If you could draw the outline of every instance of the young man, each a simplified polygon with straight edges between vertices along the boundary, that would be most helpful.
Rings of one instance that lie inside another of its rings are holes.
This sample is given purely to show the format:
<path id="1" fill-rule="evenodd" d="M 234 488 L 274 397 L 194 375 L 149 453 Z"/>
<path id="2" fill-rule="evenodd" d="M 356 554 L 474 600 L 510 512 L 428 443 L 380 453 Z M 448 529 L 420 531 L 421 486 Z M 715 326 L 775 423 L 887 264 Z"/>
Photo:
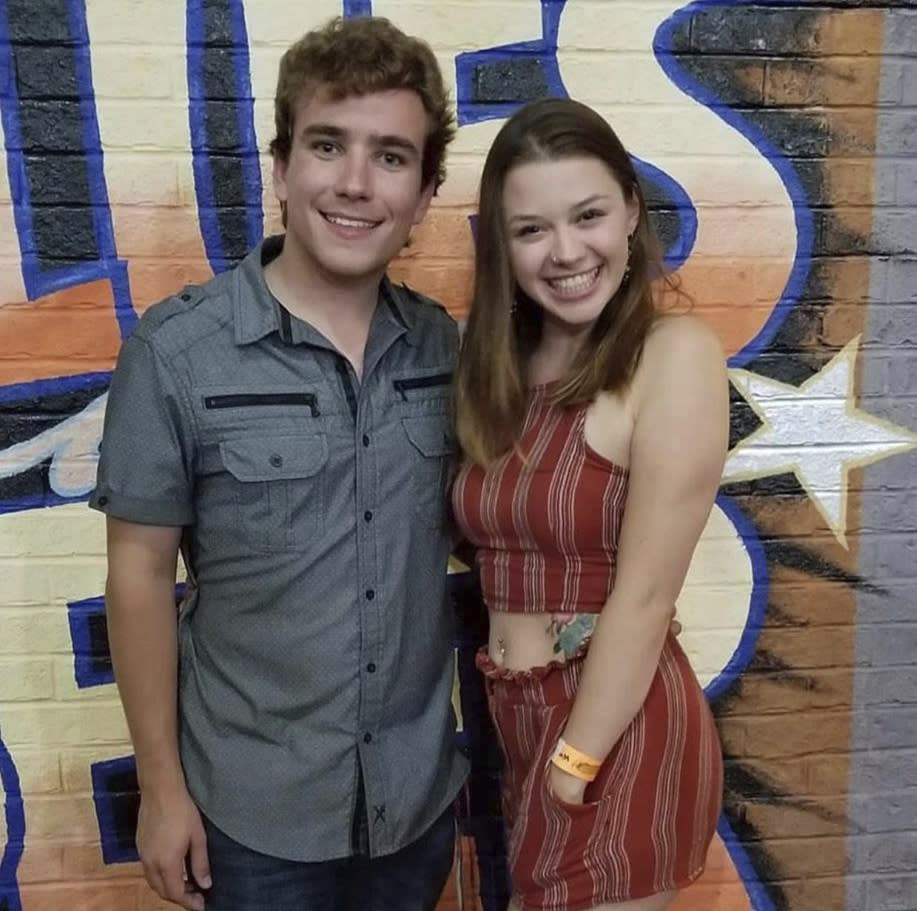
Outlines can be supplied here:
<path id="1" fill-rule="evenodd" d="M 456 328 L 443 309 L 388 281 L 384 272 L 421 218 L 444 174 L 443 157 L 455 129 L 441 74 L 429 48 L 378 18 L 332 22 L 291 46 L 281 63 L 276 99 L 273 181 L 283 212 L 286 235 L 266 240 L 235 269 L 151 308 L 123 347 L 110 391 L 98 480 L 90 505 L 108 514 L 108 624 L 116 675 L 135 749 L 141 793 L 138 845 L 148 882 L 160 895 L 189 909 L 214 911 L 369 909 L 420 911 L 434 907 L 452 864 L 454 834 L 451 805 L 467 771 L 453 747 L 451 619 L 444 600 L 449 536 L 445 518 L 445 482 L 451 453 L 449 386 L 457 345 Z M 174 578 L 180 547 L 191 579 L 175 630 Z"/>

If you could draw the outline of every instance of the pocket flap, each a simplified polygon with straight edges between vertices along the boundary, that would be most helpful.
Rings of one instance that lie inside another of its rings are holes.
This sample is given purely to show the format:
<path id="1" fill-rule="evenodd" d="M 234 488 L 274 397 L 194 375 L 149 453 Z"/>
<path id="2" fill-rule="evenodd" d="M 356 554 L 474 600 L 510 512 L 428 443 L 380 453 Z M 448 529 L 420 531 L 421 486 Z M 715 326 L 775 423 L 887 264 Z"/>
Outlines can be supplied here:
<path id="1" fill-rule="evenodd" d="M 315 474 L 327 460 L 327 443 L 324 435 L 291 435 L 225 440 L 220 443 L 221 456 L 226 469 L 237 479 L 244 482 L 292 479 L 308 477 Z"/>
<path id="2" fill-rule="evenodd" d="M 450 455 L 454 452 L 454 442 L 446 421 L 440 420 L 428 416 L 424 417 L 405 417 L 401 419 L 408 437 L 414 446 L 424 455 L 428 457 L 440 457 Z"/>

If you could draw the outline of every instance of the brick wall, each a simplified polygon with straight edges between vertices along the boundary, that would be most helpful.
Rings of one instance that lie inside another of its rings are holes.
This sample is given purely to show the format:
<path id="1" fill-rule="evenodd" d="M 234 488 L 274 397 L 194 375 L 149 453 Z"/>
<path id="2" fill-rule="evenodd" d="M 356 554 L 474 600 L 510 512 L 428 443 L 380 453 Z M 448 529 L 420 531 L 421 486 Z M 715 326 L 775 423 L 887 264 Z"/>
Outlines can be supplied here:
<path id="1" fill-rule="evenodd" d="M 118 347 L 144 308 L 181 285 L 225 268 L 278 221 L 265 160 L 276 60 L 291 38 L 337 12 L 383 14 L 432 43 L 459 100 L 460 127 L 447 184 L 394 273 L 462 313 L 471 275 L 469 224 L 482 155 L 500 123 L 522 100 L 570 93 L 607 115 L 636 158 L 670 259 L 729 351 L 733 389 L 732 446 L 722 489 L 680 602 L 685 644 L 714 704 L 727 757 L 726 805 L 706 876 L 676 902 L 680 911 L 917 911 L 917 629 L 913 604 L 917 542 L 917 354 L 917 13 L 909 2 L 700 2 L 684 8 L 661 0 L 213 0 L 0 0 L 0 771 L 6 811 L 0 826 L 0 909 L 7 911 L 137 911 L 161 907 L 140 879 L 132 839 L 136 808 L 132 759 L 112 679 L 104 625 L 104 527 L 84 503 L 92 484 L 107 381 Z M 491 909 L 500 886 L 498 848 L 466 839 L 462 879 Z M 466 692 L 466 724 L 472 729 L 478 709 Z"/>

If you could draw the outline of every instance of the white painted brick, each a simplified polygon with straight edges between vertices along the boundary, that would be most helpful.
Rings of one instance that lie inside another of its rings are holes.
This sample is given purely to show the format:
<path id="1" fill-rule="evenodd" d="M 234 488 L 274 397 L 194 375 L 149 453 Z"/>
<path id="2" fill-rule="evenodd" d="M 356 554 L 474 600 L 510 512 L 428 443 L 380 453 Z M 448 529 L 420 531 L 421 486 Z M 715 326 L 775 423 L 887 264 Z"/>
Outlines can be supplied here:
<path id="1" fill-rule="evenodd" d="M 62 783 L 58 754 L 56 750 L 50 749 L 39 750 L 17 749 L 12 751 L 11 757 L 18 774 L 21 793 L 28 799 L 31 795 L 61 793 Z M 4 716 L 0 711 L 0 722 Z"/>
<path id="2" fill-rule="evenodd" d="M 52 703 L 10 704 L 4 706 L 2 718 L 5 743 L 9 746 L 46 747 L 86 744 L 110 745 L 123 743 L 128 735 L 120 702 L 115 699 L 107 703 L 98 702 L 66 705 Z"/>
<path id="3" fill-rule="evenodd" d="M 93 81 L 96 98 L 157 99 L 181 98 L 186 96 L 187 81 L 185 75 L 187 60 L 185 53 L 175 49 L 155 48 L 148 50 L 135 47 L 111 47 L 103 45 L 94 45 L 92 55 Z"/>
<path id="4" fill-rule="evenodd" d="M 491 2 L 470 4 L 465 2 L 425 2 L 398 0 L 374 0 L 373 12 L 391 19 L 397 26 L 430 42 L 436 52 L 473 51 L 517 42 L 537 40 L 542 36 L 541 5 L 527 0 L 512 2 Z M 454 68 L 447 65 L 442 67 L 445 73 Z"/>
<path id="5" fill-rule="evenodd" d="M 588 92 L 580 92 L 576 98 L 592 106 L 625 104 L 631 107 L 671 103 L 672 96 L 669 91 L 660 91 L 660 81 L 665 79 L 654 56 L 647 50 L 643 53 L 591 53 L 583 52 L 569 55 L 563 62 L 563 74 L 564 80 L 583 87 L 589 86 Z M 603 74 L 601 79 L 594 78 L 598 70 Z"/>
<path id="6" fill-rule="evenodd" d="M 590 0 L 590 2 L 569 4 L 561 18 L 558 42 L 560 50 L 586 49 L 606 52 L 610 48 L 609 35 L 613 32 L 614 39 L 613 46 L 616 51 L 647 50 L 651 45 L 652 34 L 657 26 L 672 13 L 672 4 L 653 2 L 626 5 L 612 0 Z"/>
<path id="7" fill-rule="evenodd" d="M 133 751 L 126 736 L 122 742 L 103 746 L 93 746 L 79 745 L 65 748 L 61 751 L 60 764 L 62 786 L 67 793 L 91 793 L 92 789 L 90 769 L 93 764 L 132 755 Z"/>
<path id="8" fill-rule="evenodd" d="M 97 107 L 103 150 L 184 151 L 190 148 L 190 130 L 187 112 L 187 100 L 173 101 L 103 99 L 98 102 Z"/>
<path id="9" fill-rule="evenodd" d="M 19 658 L 0 661 L 0 702 L 17 702 L 50 699 L 53 695 L 54 691 L 52 664 L 50 660 L 33 658 Z"/>
<path id="10" fill-rule="evenodd" d="M 246 21 L 250 44 L 272 44 L 277 46 L 275 52 L 276 58 L 292 42 L 307 31 L 321 25 L 330 18 L 341 15 L 342 9 L 341 0 L 313 0 L 293 6 L 273 0 L 248 0 L 245 5 Z"/>
<path id="11" fill-rule="evenodd" d="M 29 801 L 27 819 L 29 839 L 33 840 L 54 839 L 98 840 L 98 823 L 91 795 L 79 796 L 69 794 L 60 796 L 38 796 Z"/>
<path id="12" fill-rule="evenodd" d="M 8 213 L 7 205 L 0 200 L 0 301 L 7 303 L 18 303 L 26 300 L 26 294 L 22 277 L 20 252 L 17 244 L 15 251 L 4 253 L 3 248 L 7 246 L 11 237 L 15 237 L 15 231 L 11 218 L 6 217 Z M 0 192 L 6 185 L 0 179 Z M 0 167 L 4 167 L 2 160 L 0 160 Z"/>
<path id="13" fill-rule="evenodd" d="M 64 878 L 64 844 L 58 839 L 53 840 L 43 836 L 36 836 L 27 838 L 25 849 L 16 868 L 16 879 L 19 884 L 27 886 L 36 883 L 50 883 Z"/>
<path id="14" fill-rule="evenodd" d="M 69 602 L 103 594 L 107 570 L 105 556 L 97 556 L 77 556 L 68 562 L 56 561 L 50 564 L 48 600 L 65 606 Z"/>
<path id="15" fill-rule="evenodd" d="M 114 683 L 90 687 L 79 688 L 76 683 L 74 661 L 73 656 L 62 656 L 52 659 L 54 697 L 61 702 L 70 702 L 78 700 L 84 702 L 109 702 L 117 695 L 116 688 Z"/>
<path id="16" fill-rule="evenodd" d="M 123 44 L 146 47 L 150 45 L 178 47 L 184 48 L 186 29 L 185 3 L 174 0 L 159 0 L 155 4 L 145 0 L 121 0 L 116 6 L 105 0 L 90 0 L 87 4 L 87 17 L 92 45 Z"/>
<path id="17" fill-rule="evenodd" d="M 179 197 L 178 177 L 181 159 L 191 157 L 177 153 L 146 154 L 134 151 L 113 152 L 106 156 L 106 177 L 109 199 L 112 205 L 149 206 L 158 205 L 171 206 L 186 202 Z"/>
<path id="18" fill-rule="evenodd" d="M 21 558 L 25 557 L 46 558 L 76 556 L 98 556 L 105 553 L 105 521 L 103 516 L 84 507 L 78 510 L 68 509 L 45 510 L 29 517 L 30 522 L 21 521 L 14 532 L 2 537 L 4 558 Z"/>
<path id="19" fill-rule="evenodd" d="M 8 655 L 71 653 L 71 640 L 65 616 L 60 610 L 36 607 L 34 608 L 6 608 L 0 611 L 0 654 Z"/>

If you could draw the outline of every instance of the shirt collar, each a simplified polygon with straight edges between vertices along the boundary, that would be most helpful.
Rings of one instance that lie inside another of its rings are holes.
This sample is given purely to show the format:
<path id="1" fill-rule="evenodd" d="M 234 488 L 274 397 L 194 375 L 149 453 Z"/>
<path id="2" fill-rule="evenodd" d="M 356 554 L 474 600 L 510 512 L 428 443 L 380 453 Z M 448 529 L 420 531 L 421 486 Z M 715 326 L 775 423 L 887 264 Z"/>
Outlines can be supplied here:
<path id="1" fill-rule="evenodd" d="M 255 342 L 273 332 L 282 333 L 280 306 L 269 290 L 264 278 L 264 267 L 279 254 L 283 246 L 283 236 L 272 236 L 265 239 L 248 254 L 234 270 L 234 324 L 236 345 L 243 345 Z"/>
<path id="2" fill-rule="evenodd" d="M 264 276 L 264 268 L 282 251 L 284 238 L 282 234 L 266 238 L 243 259 L 235 270 L 234 319 L 236 345 L 243 345 L 255 342 L 274 332 L 289 345 L 304 342 L 322 343 L 322 337 L 306 322 L 290 315 L 275 298 L 267 286 Z M 405 286 L 395 286 L 386 274 L 380 284 L 380 303 L 373 323 L 380 317 L 387 322 L 395 324 L 405 335 L 405 340 L 414 345 L 413 333 L 416 317 L 409 298 L 414 294 Z"/>

